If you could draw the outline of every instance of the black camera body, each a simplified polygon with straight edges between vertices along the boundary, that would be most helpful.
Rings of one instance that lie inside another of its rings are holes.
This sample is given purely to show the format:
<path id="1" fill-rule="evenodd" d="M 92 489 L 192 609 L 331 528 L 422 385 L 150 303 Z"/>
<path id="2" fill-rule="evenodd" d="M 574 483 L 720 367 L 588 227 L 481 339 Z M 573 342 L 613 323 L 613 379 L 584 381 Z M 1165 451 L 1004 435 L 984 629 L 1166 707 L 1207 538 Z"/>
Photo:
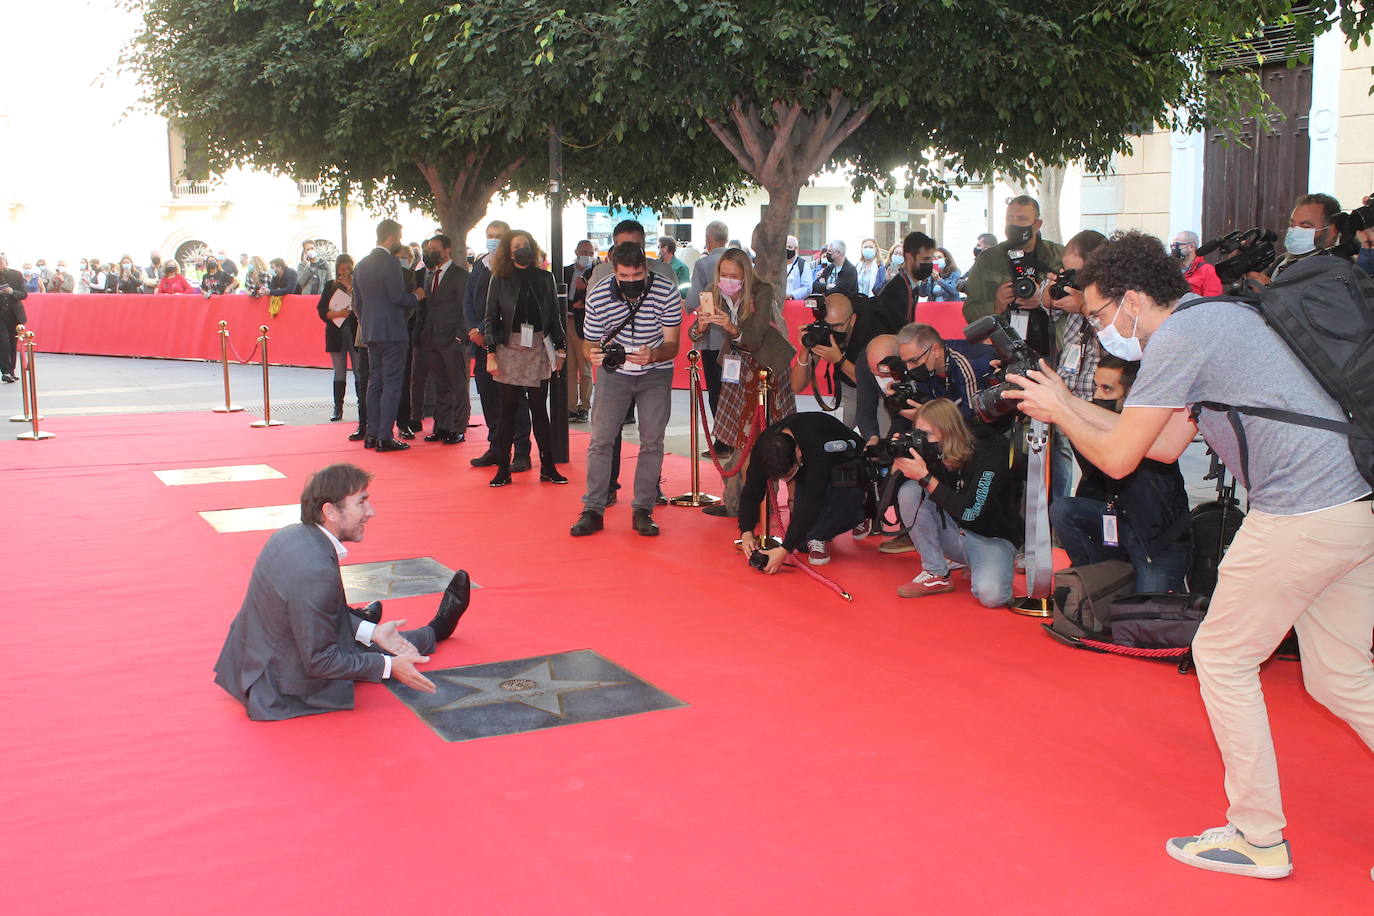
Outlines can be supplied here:
<path id="1" fill-rule="evenodd" d="M 919 405 L 929 399 L 928 393 L 917 388 L 930 380 L 931 371 L 923 365 L 908 369 L 899 357 L 887 357 L 881 364 L 887 367 L 895 381 L 893 387 L 884 397 L 886 407 L 893 413 L 909 408 L 908 401 Z"/>
<path id="2" fill-rule="evenodd" d="M 1325 252 L 1339 257 L 1350 258 L 1357 254 L 1362 246 L 1357 233 L 1374 227 L 1374 193 L 1365 200 L 1371 200 L 1370 204 L 1356 208 L 1352 208 L 1349 212 L 1338 214 L 1333 221 L 1337 228 L 1339 234 L 1337 243 Z"/>
<path id="3" fill-rule="evenodd" d="M 1235 230 L 1198 248 L 1197 255 L 1203 257 L 1215 251 L 1223 256 L 1214 264 L 1218 277 L 1224 286 L 1230 286 L 1240 281 L 1248 272 L 1267 272 L 1277 260 L 1277 254 L 1274 244 L 1278 234 L 1255 227 L 1245 231 Z"/>
<path id="4" fill-rule="evenodd" d="M 1034 297 L 1038 288 L 1038 279 L 1036 265 L 1034 261 L 1026 257 L 1026 253 L 1021 250 L 1009 250 L 1008 255 L 1013 275 L 1012 284 L 1013 294 L 1016 299 L 1030 299 Z"/>
<path id="5" fill-rule="evenodd" d="M 623 367 L 626 361 L 627 351 L 623 345 L 611 339 L 607 339 L 601 343 L 600 348 L 603 354 L 601 366 L 605 371 L 614 372 Z"/>
<path id="6" fill-rule="evenodd" d="M 829 346 L 833 341 L 834 334 L 826 319 L 827 312 L 824 297 L 817 296 L 807 298 L 813 314 L 813 321 L 802 327 L 800 340 L 802 348 L 808 350 L 818 347 Z"/>
<path id="7" fill-rule="evenodd" d="M 757 570 L 763 570 L 767 565 L 769 558 L 762 550 L 756 549 L 749 554 L 748 562 L 751 567 Z"/>
<path id="8" fill-rule="evenodd" d="M 1004 324 L 994 315 L 988 315 L 965 328 L 965 338 L 970 341 L 990 339 L 1001 364 L 1000 368 L 988 378 L 991 384 L 977 392 L 972 399 L 974 412 L 984 423 L 992 423 L 1016 409 L 1016 402 L 1005 398 L 1006 392 L 1020 387 L 1006 380 L 1007 373 L 1024 374 L 1029 370 L 1038 368 L 1042 356 L 1028 345 L 1015 330 Z"/>
<path id="9" fill-rule="evenodd" d="M 1070 290 L 1081 291 L 1082 287 L 1078 285 L 1076 269 L 1064 269 L 1057 274 L 1056 279 L 1050 288 L 1050 297 L 1056 300 L 1068 296 Z"/>

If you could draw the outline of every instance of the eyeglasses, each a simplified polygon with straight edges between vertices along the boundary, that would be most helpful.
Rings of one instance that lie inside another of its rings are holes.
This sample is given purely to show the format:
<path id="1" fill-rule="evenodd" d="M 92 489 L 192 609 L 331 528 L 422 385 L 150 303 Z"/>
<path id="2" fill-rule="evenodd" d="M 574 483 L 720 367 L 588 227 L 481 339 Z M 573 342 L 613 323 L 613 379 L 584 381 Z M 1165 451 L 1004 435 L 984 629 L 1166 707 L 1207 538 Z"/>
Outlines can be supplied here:
<path id="1" fill-rule="evenodd" d="M 910 368 L 914 368 L 923 365 L 926 358 L 932 351 L 934 348 L 934 344 L 932 344 L 916 358 L 906 361 L 906 365 Z"/>
<path id="2" fill-rule="evenodd" d="M 1085 319 L 1092 328 L 1096 331 L 1100 331 L 1104 328 L 1105 324 L 1099 316 L 1107 308 L 1114 305 L 1119 309 L 1121 305 L 1121 300 L 1116 300 L 1108 302 L 1101 307 L 1085 315 Z"/>

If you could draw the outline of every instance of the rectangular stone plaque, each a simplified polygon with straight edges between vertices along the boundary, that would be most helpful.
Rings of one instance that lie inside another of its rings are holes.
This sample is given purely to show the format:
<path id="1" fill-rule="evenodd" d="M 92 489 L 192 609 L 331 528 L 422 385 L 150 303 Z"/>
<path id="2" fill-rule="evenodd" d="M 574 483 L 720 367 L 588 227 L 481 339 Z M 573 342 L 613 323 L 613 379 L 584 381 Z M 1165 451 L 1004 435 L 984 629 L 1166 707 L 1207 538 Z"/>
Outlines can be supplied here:
<path id="1" fill-rule="evenodd" d="M 217 532 L 224 533 L 280 529 L 300 520 L 300 503 L 293 504 L 232 509 L 200 511 L 198 514 L 208 522 Z"/>
<path id="2" fill-rule="evenodd" d="M 194 485 L 224 482 L 235 482 L 285 478 L 284 474 L 265 464 L 160 470 L 152 472 L 166 485 L 171 486 Z"/>
<path id="3" fill-rule="evenodd" d="M 366 563 L 342 565 L 340 570 L 348 601 L 354 605 L 373 601 L 440 593 L 444 591 L 455 572 L 431 557 L 418 557 Z M 471 588 L 475 590 L 481 587 L 473 581 Z"/>
<path id="4" fill-rule="evenodd" d="M 593 651 L 584 649 L 549 655 L 424 672 L 436 684 L 436 694 L 419 693 L 391 679 L 385 682 L 389 689 L 445 741 L 460 741 L 519 733 L 681 707 L 688 705 Z"/>

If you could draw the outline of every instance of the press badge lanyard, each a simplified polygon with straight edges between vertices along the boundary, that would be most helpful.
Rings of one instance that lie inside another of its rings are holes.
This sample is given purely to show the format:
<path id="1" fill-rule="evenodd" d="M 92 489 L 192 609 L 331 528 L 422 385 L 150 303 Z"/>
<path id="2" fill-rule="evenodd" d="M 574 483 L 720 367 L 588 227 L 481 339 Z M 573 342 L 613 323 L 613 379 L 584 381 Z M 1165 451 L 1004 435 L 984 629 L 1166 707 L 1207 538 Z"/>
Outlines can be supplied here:
<path id="1" fill-rule="evenodd" d="M 1105 512 L 1102 518 L 1103 542 L 1104 546 L 1111 547 L 1119 547 L 1118 517 L 1116 513 L 1115 503 L 1114 499 L 1107 503 Z"/>

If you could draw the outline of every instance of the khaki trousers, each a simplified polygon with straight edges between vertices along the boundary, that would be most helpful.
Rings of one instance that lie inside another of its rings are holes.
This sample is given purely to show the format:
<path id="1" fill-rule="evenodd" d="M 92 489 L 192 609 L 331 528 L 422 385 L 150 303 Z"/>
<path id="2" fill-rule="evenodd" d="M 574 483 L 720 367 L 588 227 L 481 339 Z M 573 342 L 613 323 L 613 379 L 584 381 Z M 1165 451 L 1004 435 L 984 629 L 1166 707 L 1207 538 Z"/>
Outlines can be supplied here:
<path id="1" fill-rule="evenodd" d="M 1367 500 L 1299 516 L 1276 516 L 1253 510 L 1246 518 L 1220 566 L 1218 584 L 1208 612 L 1192 645 L 1204 703 L 1224 762 L 1229 821 L 1257 846 L 1279 842 L 1285 824 L 1275 755 L 1258 669 L 1292 627 L 1298 634 L 1305 687 L 1312 696 L 1353 727 L 1361 739 L 1374 751 L 1374 668 L 1371 664 L 1371 641 L 1374 630 L 1374 514 Z"/>
<path id="2" fill-rule="evenodd" d="M 567 320 L 567 342 L 566 375 L 568 382 L 567 407 L 569 411 L 590 410 L 593 385 L 593 370 L 583 351 L 583 340 L 577 333 L 574 319 L 570 317 Z"/>

